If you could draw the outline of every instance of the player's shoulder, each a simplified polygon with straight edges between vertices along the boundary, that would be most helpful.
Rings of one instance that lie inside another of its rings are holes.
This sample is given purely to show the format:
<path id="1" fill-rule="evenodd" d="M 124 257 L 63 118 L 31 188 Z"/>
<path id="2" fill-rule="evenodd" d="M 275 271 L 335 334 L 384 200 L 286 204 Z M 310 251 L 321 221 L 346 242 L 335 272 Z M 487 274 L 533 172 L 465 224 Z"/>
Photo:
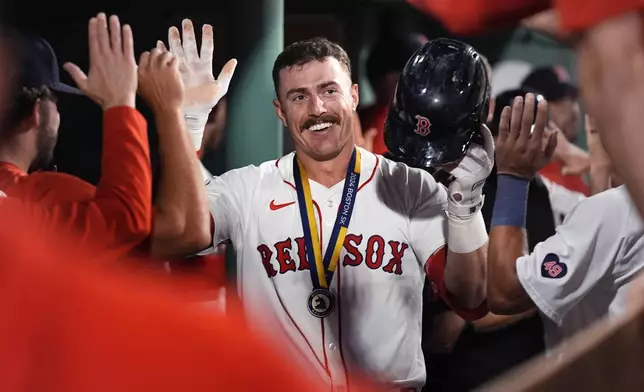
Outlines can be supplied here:
<path id="1" fill-rule="evenodd" d="M 446 200 L 446 191 L 444 186 L 436 181 L 432 175 L 425 170 L 419 168 L 411 167 L 404 163 L 396 161 L 388 157 L 383 156 L 379 156 L 378 178 L 377 185 L 380 191 L 392 192 L 411 202 L 411 205 L 417 206 L 421 204 L 431 203 L 436 204 L 444 203 Z"/>
<path id="2" fill-rule="evenodd" d="M 624 185 L 622 185 L 596 194 L 590 197 L 584 198 L 579 201 L 578 208 L 581 208 L 585 210 L 595 210 L 598 212 L 602 211 L 614 216 L 617 213 L 624 213 L 628 214 L 630 210 L 634 208 L 634 205 L 626 188 Z"/>
<path id="3" fill-rule="evenodd" d="M 229 170 L 218 176 L 211 176 L 211 178 L 206 180 L 206 187 L 216 187 L 220 184 L 224 183 L 230 186 L 235 187 L 253 188 L 264 187 L 268 184 L 275 183 L 283 183 L 282 174 L 285 169 L 290 171 L 289 166 L 284 164 L 291 161 L 287 158 L 294 153 L 291 153 L 281 158 L 263 162 L 257 165 L 252 164 Z M 288 168 L 283 167 L 288 166 Z"/>
<path id="4" fill-rule="evenodd" d="M 50 201 L 55 203 L 73 201 L 82 201 L 93 197 L 96 189 L 95 186 L 78 177 L 73 176 L 69 174 L 58 172 L 36 172 L 28 175 L 17 177 L 12 185 L 6 186 L 5 191 L 9 196 L 14 196 L 37 201 Z"/>
<path id="5" fill-rule="evenodd" d="M 378 155 L 380 162 L 379 172 L 383 180 L 403 181 L 407 184 L 414 186 L 415 185 L 430 189 L 437 189 L 442 187 L 429 172 L 423 169 L 408 166 L 408 165 L 402 162 L 396 161 L 386 156 Z"/>

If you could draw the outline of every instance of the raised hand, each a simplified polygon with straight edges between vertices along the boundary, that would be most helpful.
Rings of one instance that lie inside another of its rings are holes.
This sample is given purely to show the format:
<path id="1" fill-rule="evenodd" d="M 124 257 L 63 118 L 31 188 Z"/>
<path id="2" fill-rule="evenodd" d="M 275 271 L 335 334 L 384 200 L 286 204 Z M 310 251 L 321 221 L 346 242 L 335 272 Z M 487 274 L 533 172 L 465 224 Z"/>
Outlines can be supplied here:
<path id="1" fill-rule="evenodd" d="M 87 75 L 76 65 L 68 62 L 63 67 L 71 76 L 81 91 L 105 109 L 116 106 L 126 106 L 135 107 L 135 100 L 137 85 L 137 66 L 134 56 L 132 31 L 128 24 L 121 27 L 119 19 L 115 14 L 109 17 L 109 32 L 107 19 L 105 13 L 100 13 L 95 17 L 90 19 L 88 25 L 89 56 L 90 62 L 89 71 Z"/>
<path id="2" fill-rule="evenodd" d="M 138 78 L 139 76 L 138 89 L 139 93 L 146 102 L 153 110 L 155 114 L 165 110 L 181 110 L 184 102 L 184 87 L 179 70 L 179 64 L 178 59 L 174 55 L 167 51 L 163 51 L 155 47 L 152 51 L 142 53 L 140 57 L 138 69 Z"/>
<path id="3" fill-rule="evenodd" d="M 499 127 L 499 133 L 496 144 L 496 154 L 497 170 L 499 174 L 509 174 L 528 179 L 533 178 L 539 170 L 548 164 L 553 155 L 557 143 L 556 130 L 546 129 L 547 115 L 547 104 L 544 99 L 539 102 L 537 108 L 536 121 L 534 117 L 534 106 L 535 98 L 534 94 L 526 94 L 525 99 L 525 106 L 523 97 L 516 97 L 511 109 L 508 105 L 502 111 Z"/>
<path id="4" fill-rule="evenodd" d="M 216 80 L 212 71 L 212 64 L 214 49 L 214 39 L 212 26 L 204 25 L 202 29 L 202 42 L 200 56 L 197 52 L 197 47 L 193 24 L 189 19 L 184 19 L 182 23 L 183 37 L 183 44 L 178 29 L 173 26 L 168 31 L 170 52 L 176 56 L 179 62 L 179 69 L 185 88 L 185 97 L 183 110 L 187 128 L 195 149 L 199 150 L 203 140 L 204 130 L 211 110 L 227 92 L 237 63 L 234 59 L 227 61 Z M 157 48 L 165 50 L 164 42 L 158 41 Z"/>
<path id="5" fill-rule="evenodd" d="M 170 27 L 168 34 L 170 52 L 179 59 L 179 70 L 186 89 L 184 111 L 204 111 L 209 112 L 227 92 L 237 64 L 235 59 L 228 60 L 215 80 L 212 66 L 214 50 L 214 36 L 212 26 L 207 24 L 202 27 L 202 42 L 200 55 L 197 51 L 197 44 L 193 25 L 190 19 L 184 19 L 182 23 L 183 43 L 177 27 Z M 159 41 L 157 45 L 163 50 L 164 44 Z"/>

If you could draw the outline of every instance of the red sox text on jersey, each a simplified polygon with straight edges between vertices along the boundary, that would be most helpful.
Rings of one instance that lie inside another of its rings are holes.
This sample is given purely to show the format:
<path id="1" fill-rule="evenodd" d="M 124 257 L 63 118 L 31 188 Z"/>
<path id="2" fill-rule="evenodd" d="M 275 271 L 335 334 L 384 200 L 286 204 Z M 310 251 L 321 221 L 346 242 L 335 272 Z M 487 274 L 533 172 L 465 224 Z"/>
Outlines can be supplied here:
<path id="1" fill-rule="evenodd" d="M 373 235 L 365 240 L 364 235 L 347 234 L 343 248 L 346 253 L 341 262 L 343 267 L 357 267 L 363 265 L 373 270 L 381 269 L 389 274 L 403 275 L 402 262 L 405 252 L 409 246 L 403 242 L 391 240 L 387 241 L 381 235 Z M 305 250 L 305 242 L 303 237 L 293 238 L 289 237 L 272 245 L 262 244 L 257 247 L 268 277 L 272 278 L 278 274 L 284 274 L 290 271 L 304 271 L 310 269 Z"/>

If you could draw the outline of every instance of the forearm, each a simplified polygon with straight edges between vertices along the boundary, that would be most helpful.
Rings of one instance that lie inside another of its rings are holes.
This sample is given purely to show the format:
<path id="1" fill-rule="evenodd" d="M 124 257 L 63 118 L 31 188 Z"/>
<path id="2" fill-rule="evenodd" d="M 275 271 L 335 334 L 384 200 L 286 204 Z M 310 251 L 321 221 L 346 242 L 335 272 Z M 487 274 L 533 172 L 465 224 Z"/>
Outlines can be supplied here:
<path id="1" fill-rule="evenodd" d="M 511 226 L 496 226 L 491 230 L 488 257 L 488 305 L 491 312 L 502 315 L 508 315 L 520 313 L 531 308 L 531 303 L 518 279 L 516 271 L 516 260 L 523 255 L 524 241 L 522 228 Z"/>
<path id="2" fill-rule="evenodd" d="M 476 332 L 490 332 L 502 329 L 532 316 L 536 314 L 536 309 L 531 309 L 525 312 L 512 315 L 499 315 L 492 313 L 488 313 L 484 318 L 477 320 L 471 322 Z"/>
<path id="3" fill-rule="evenodd" d="M 149 149 L 147 133 L 147 124 L 143 116 L 134 108 L 121 106 L 110 108 L 104 112 L 103 125 L 102 177 L 97 186 L 95 198 L 91 203 L 91 207 L 99 211 L 114 243 L 130 242 L 135 243 L 140 242 L 150 234 L 152 207 L 151 198 L 152 186 Z"/>
<path id="4" fill-rule="evenodd" d="M 151 252 L 154 257 L 167 256 L 183 256 L 196 253 L 206 248 L 210 239 L 209 214 L 203 186 L 203 181 L 198 162 L 192 143 L 185 129 L 183 114 L 180 108 L 174 109 L 158 110 L 155 115 L 159 139 L 159 147 L 161 158 L 161 174 L 158 195 L 155 201 L 156 211 L 151 244 Z"/>
<path id="5" fill-rule="evenodd" d="M 448 251 L 444 275 L 445 288 L 451 297 L 451 302 L 465 309 L 472 309 L 477 307 L 486 300 L 486 275 L 487 233 L 480 210 L 474 216 L 465 220 L 450 216 L 448 220 Z"/>
<path id="6" fill-rule="evenodd" d="M 486 262 L 487 244 L 482 247 L 472 252 L 466 253 L 456 253 L 448 250 L 447 259 L 444 276 L 445 286 L 452 303 L 464 309 L 474 309 L 483 303 L 486 298 Z"/>
<path id="7" fill-rule="evenodd" d="M 492 220 L 487 261 L 488 265 L 488 283 L 487 287 L 488 303 L 491 312 L 498 314 L 516 314 L 531 308 L 531 303 L 517 276 L 516 267 L 516 261 L 524 254 L 525 234 L 525 221 L 527 202 L 528 181 L 517 177 L 505 175 L 499 175 L 497 194 Z"/>

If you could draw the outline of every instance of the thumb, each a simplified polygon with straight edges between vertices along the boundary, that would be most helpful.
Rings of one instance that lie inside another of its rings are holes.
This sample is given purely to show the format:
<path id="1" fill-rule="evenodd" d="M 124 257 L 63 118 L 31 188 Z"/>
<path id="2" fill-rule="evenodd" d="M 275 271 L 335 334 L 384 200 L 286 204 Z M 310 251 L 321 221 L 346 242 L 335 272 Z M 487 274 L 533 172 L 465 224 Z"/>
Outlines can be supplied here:
<path id="1" fill-rule="evenodd" d="M 87 75 L 76 65 L 72 63 L 68 62 L 63 65 L 63 68 L 67 71 L 74 81 L 78 88 L 85 92 L 87 85 Z"/>
<path id="2" fill-rule="evenodd" d="M 228 88 L 233 76 L 235 70 L 237 65 L 237 59 L 231 59 L 224 65 L 221 71 L 217 77 L 217 81 L 221 87 L 224 94 L 228 91 Z"/>

